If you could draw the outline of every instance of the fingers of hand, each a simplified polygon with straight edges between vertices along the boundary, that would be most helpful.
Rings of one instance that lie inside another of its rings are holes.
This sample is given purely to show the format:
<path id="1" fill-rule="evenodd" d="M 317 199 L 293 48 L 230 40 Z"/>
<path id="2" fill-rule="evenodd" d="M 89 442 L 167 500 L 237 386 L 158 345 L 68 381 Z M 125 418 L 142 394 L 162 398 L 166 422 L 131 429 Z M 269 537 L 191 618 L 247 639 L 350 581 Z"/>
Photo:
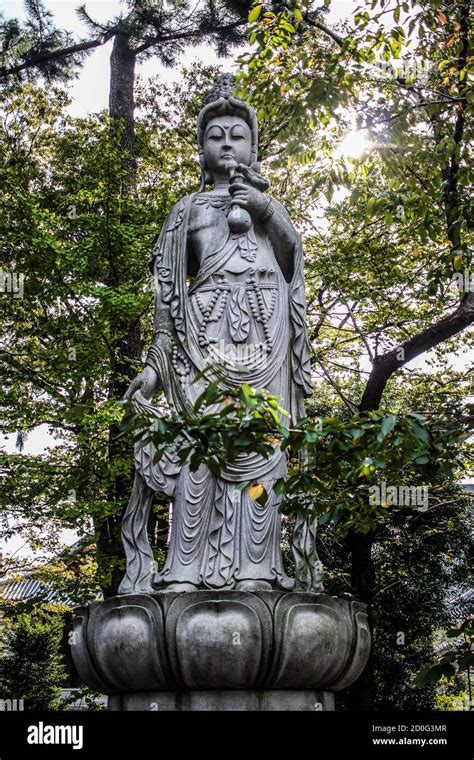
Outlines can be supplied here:
<path id="1" fill-rule="evenodd" d="M 124 394 L 123 398 L 129 400 L 132 396 L 135 389 L 134 385 L 132 384 L 131 384 Z"/>
<path id="2" fill-rule="evenodd" d="M 239 182 L 235 182 L 235 183 L 230 184 L 229 189 L 232 195 L 233 195 L 237 192 L 244 191 L 248 191 L 248 186 L 243 183 Z"/>
<path id="3" fill-rule="evenodd" d="M 137 375 L 131 382 L 127 390 L 124 395 L 124 398 L 129 399 L 130 399 L 135 391 L 140 387 L 141 383 L 141 376 Z"/>
<path id="4" fill-rule="evenodd" d="M 145 383 L 142 389 L 142 393 L 145 398 L 149 399 L 154 394 L 155 390 L 155 385 L 154 381 L 150 381 Z"/>
<path id="5" fill-rule="evenodd" d="M 247 201 L 240 199 L 236 201 L 233 198 L 232 204 L 233 202 L 233 206 L 236 206 L 243 209 L 247 209 L 249 204 L 248 205 Z"/>

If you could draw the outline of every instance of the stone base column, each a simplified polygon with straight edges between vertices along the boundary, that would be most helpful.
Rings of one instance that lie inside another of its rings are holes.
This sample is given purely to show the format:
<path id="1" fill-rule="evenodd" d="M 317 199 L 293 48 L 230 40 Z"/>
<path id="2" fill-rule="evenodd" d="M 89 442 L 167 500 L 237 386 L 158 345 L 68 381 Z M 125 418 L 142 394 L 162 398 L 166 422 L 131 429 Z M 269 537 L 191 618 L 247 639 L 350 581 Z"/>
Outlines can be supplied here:
<path id="1" fill-rule="evenodd" d="M 126 693 L 109 696 L 108 703 L 108 710 L 113 711 L 276 711 L 334 711 L 334 695 L 331 691 L 298 690 L 187 690 L 185 691 L 158 691 Z"/>

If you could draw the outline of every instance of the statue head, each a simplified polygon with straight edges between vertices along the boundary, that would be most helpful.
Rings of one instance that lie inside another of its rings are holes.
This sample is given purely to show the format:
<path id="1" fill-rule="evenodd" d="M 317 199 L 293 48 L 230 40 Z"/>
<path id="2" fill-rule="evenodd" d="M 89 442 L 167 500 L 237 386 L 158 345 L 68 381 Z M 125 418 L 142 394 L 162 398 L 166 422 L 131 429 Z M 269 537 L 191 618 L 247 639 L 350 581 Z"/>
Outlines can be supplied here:
<path id="1" fill-rule="evenodd" d="M 258 146 L 258 127 L 255 111 L 243 101 L 231 96 L 235 85 L 233 74 L 223 74 L 216 77 L 213 87 L 205 99 L 197 121 L 197 134 L 199 153 L 199 160 L 202 172 L 201 191 L 208 184 L 213 184 L 215 171 L 225 171 L 225 164 L 232 160 L 258 170 L 257 160 Z"/>

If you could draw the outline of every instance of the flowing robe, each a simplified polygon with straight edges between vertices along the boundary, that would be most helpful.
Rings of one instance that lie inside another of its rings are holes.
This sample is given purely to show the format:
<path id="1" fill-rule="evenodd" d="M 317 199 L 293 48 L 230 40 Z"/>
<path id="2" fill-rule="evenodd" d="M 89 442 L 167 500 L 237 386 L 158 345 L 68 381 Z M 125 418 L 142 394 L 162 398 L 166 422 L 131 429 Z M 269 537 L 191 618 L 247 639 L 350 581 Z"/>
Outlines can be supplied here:
<path id="1" fill-rule="evenodd" d="M 227 223 L 230 196 L 198 192 L 181 200 L 173 209 L 164 224 L 151 261 L 155 284 L 154 338 L 146 362 L 158 371 L 169 404 L 175 409 L 190 409 L 204 387 L 204 380 L 193 383 L 196 375 L 209 365 L 219 363 L 224 374 L 224 385 L 233 389 L 243 381 L 279 397 L 281 406 L 290 413 L 281 420 L 286 425 L 304 416 L 304 397 L 311 392 L 309 352 L 306 324 L 302 246 L 295 233 L 291 281 L 285 279 L 263 225 L 255 225 L 246 233 L 231 233 Z M 135 450 L 136 468 L 144 482 L 136 486 L 123 525 L 129 570 L 122 586 L 122 592 L 146 587 L 150 580 L 150 553 L 146 547 L 146 528 L 143 524 L 153 490 L 165 491 L 173 500 L 170 543 L 166 562 L 161 572 L 152 574 L 151 584 L 158 589 L 169 583 L 191 583 L 199 587 L 232 588 L 242 580 L 266 580 L 275 588 L 292 589 L 294 581 L 284 573 L 280 545 L 280 498 L 271 490 L 275 481 L 286 474 L 286 455 L 277 447 L 268 460 L 252 452 L 240 457 L 217 476 L 203 463 L 195 473 L 169 456 L 153 464 L 154 448 L 150 444 Z M 235 488 L 242 481 L 263 484 L 270 496 L 263 507 L 251 498 L 247 489 Z M 275 212 L 290 220 L 285 209 L 274 200 Z M 142 559 L 136 535 L 141 531 Z"/>

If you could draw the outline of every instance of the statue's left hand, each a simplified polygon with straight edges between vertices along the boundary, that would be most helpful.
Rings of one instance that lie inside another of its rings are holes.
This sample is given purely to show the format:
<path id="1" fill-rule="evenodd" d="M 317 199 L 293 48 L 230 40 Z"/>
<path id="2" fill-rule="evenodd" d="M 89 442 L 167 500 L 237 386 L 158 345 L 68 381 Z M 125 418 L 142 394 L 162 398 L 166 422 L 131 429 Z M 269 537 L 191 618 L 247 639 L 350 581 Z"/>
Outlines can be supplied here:
<path id="1" fill-rule="evenodd" d="M 241 182 L 235 182 L 230 185 L 229 190 L 232 197 L 232 202 L 247 210 L 256 222 L 259 218 L 264 213 L 268 205 L 268 200 L 264 194 L 257 189 Z"/>
<path id="2" fill-rule="evenodd" d="M 123 397 L 130 400 L 135 392 L 139 390 L 145 398 L 149 399 L 158 388 L 160 384 L 160 379 L 157 372 L 150 365 L 146 365 L 142 372 L 141 372 L 133 379 Z"/>

